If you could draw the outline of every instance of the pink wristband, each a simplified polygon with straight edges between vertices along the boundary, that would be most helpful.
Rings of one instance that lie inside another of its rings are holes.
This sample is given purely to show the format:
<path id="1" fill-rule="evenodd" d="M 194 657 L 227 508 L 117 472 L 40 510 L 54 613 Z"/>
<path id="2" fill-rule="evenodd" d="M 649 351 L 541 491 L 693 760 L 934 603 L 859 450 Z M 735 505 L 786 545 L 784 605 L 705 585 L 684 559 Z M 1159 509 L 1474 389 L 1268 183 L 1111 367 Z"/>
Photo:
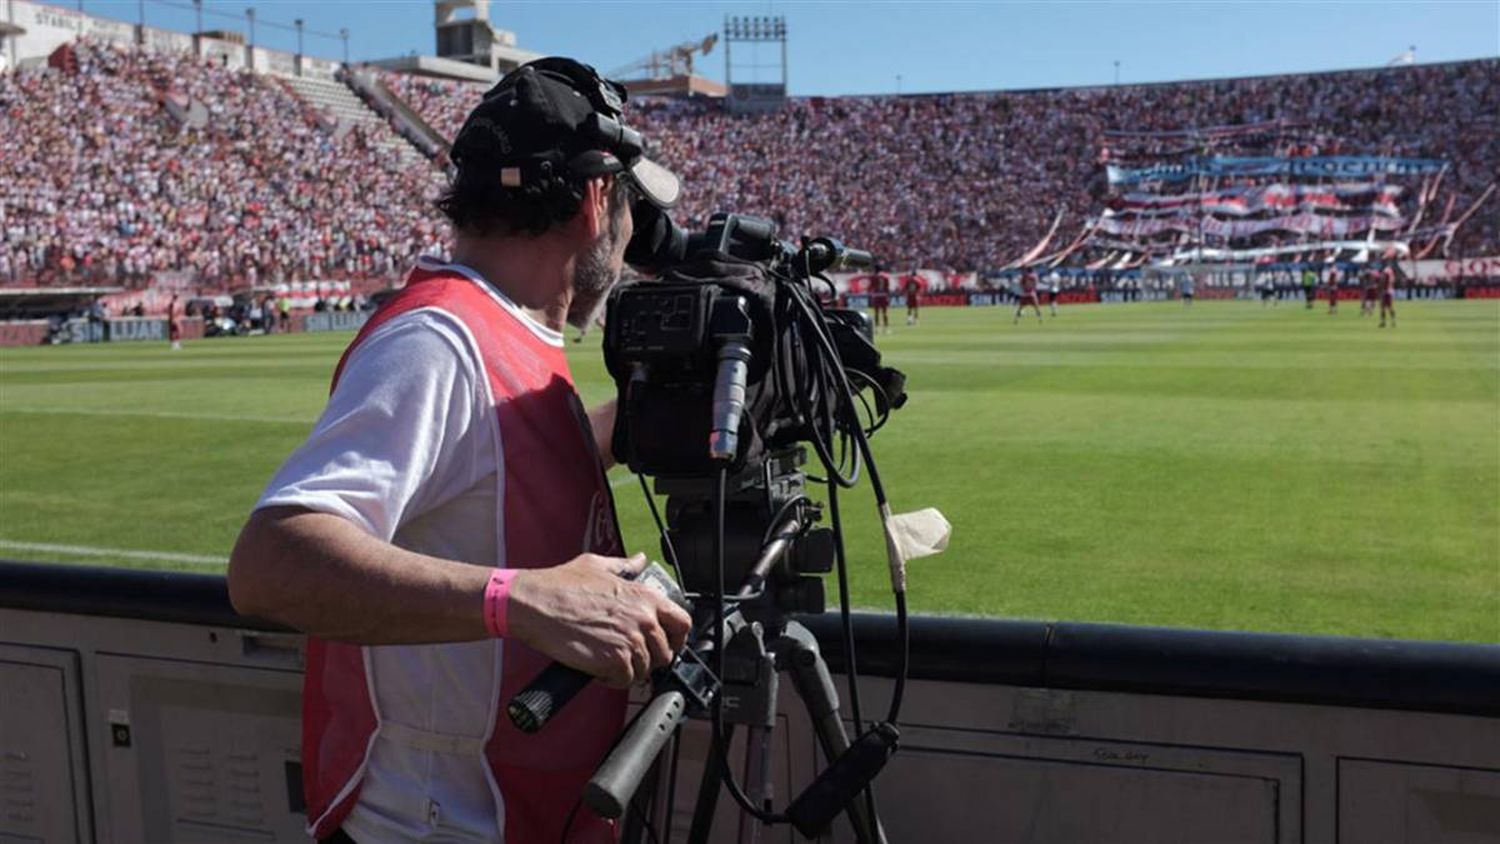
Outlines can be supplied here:
<path id="1" fill-rule="evenodd" d="M 518 569 L 498 568 L 493 570 L 487 585 L 484 598 L 484 619 L 487 630 L 493 637 L 505 637 L 508 632 L 508 594 L 512 581 L 518 572 Z"/>

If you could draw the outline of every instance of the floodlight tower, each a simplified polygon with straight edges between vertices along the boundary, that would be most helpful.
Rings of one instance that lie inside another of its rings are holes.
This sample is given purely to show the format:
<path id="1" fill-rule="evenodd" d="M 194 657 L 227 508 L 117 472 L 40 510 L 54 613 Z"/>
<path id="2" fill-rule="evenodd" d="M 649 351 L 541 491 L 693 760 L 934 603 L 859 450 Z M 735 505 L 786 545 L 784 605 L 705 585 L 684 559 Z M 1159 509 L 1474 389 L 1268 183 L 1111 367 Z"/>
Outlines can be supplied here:
<path id="1" fill-rule="evenodd" d="M 725 59 L 725 80 L 729 93 L 728 102 L 731 110 L 739 112 L 776 110 L 785 102 L 787 87 L 786 25 L 784 16 L 726 16 L 723 36 Z M 769 43 L 780 45 L 780 65 L 758 64 L 756 58 L 736 64 L 733 55 L 734 42 Z M 772 82 L 762 80 L 758 71 L 772 67 L 780 72 Z M 749 69 L 753 71 L 751 80 L 736 82 L 735 71 L 737 67 L 742 71 Z"/>

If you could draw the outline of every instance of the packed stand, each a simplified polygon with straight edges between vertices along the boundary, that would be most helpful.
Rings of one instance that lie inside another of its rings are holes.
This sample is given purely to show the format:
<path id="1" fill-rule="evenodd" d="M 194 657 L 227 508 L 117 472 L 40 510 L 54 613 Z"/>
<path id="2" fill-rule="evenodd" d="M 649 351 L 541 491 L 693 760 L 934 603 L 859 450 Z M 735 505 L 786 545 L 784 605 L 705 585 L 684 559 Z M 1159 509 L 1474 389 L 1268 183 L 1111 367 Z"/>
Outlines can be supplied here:
<path id="1" fill-rule="evenodd" d="M 1044 252 L 1067 246 L 1106 205 L 1106 130 L 1161 130 L 1288 120 L 1303 126 L 1317 148 L 1303 154 L 1372 154 L 1445 159 L 1453 164 L 1426 224 L 1437 222 L 1451 195 L 1455 217 L 1482 194 L 1500 169 L 1500 61 L 1482 61 L 1358 72 L 1035 92 L 791 99 L 778 113 L 730 116 L 716 102 L 645 99 L 633 104 L 632 120 L 685 183 L 679 222 L 697 229 L 717 210 L 771 215 L 787 236 L 828 234 L 875 252 L 889 268 L 923 266 L 963 271 L 999 267 L 1019 259 L 1055 230 Z M 439 169 L 406 167 L 376 143 L 387 127 L 336 129 L 271 77 L 229 70 L 195 58 L 78 42 L 78 74 L 28 68 L 0 75 L 0 159 L 0 281 L 85 279 L 137 284 L 162 271 L 185 271 L 215 287 L 311 277 L 396 277 L 415 254 L 441 251 L 446 230 L 430 201 L 443 184 Z M 381 80 L 449 139 L 487 86 L 384 73 Z M 1460 230 L 1447 254 L 1471 256 L 1500 254 L 1500 196 L 1494 196 Z M 163 106 L 164 96 L 207 107 L 203 128 L 182 126 Z"/>
<path id="2" fill-rule="evenodd" d="M 682 174 L 686 197 L 677 215 L 684 224 L 700 227 L 715 210 L 736 210 L 773 216 L 788 235 L 830 234 L 874 251 L 893 267 L 918 265 L 966 270 L 1000 266 L 1016 260 L 1039 244 L 1060 218 L 1046 251 L 1065 247 L 1104 206 L 1109 190 L 1103 167 L 1106 129 L 1165 130 L 1285 119 L 1303 125 L 1320 146 L 1301 154 L 1369 154 L 1448 159 L 1454 167 L 1443 182 L 1443 197 L 1456 194 L 1455 217 L 1469 207 L 1500 172 L 1500 62 L 1491 60 L 1371 71 L 1036 92 L 792 99 L 779 113 L 755 116 L 727 115 L 716 102 L 644 99 L 633 104 L 633 117 L 662 161 Z M 386 82 L 439 132 L 451 138 L 485 86 L 391 75 Z M 1500 248 L 1500 197 L 1495 197 L 1460 230 L 1449 251 L 1457 255 L 1495 254 Z"/>
<path id="3" fill-rule="evenodd" d="M 215 288 L 309 278 L 395 277 L 417 253 L 440 251 L 446 232 L 429 204 L 443 182 L 437 169 L 404 167 L 376 142 L 388 126 L 338 128 L 271 77 L 228 69 L 196 58 L 79 40 L 74 46 L 79 72 L 29 67 L 0 75 L 0 168 L 8 175 L 0 187 L 0 282 L 144 284 L 160 272 L 188 273 L 198 285 Z M 164 106 L 166 98 L 207 111 L 201 129 L 173 117 Z"/>

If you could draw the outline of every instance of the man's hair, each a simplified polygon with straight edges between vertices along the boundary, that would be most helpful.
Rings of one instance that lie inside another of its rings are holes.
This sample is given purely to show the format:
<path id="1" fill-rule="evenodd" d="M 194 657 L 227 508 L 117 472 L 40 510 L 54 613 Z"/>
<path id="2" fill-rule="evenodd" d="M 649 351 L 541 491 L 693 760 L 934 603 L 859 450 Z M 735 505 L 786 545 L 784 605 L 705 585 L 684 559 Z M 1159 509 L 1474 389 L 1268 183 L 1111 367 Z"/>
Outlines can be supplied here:
<path id="1" fill-rule="evenodd" d="M 584 194 L 585 180 L 576 180 L 553 174 L 534 179 L 523 187 L 506 187 L 501 184 L 498 174 L 475 168 L 461 168 L 436 204 L 458 232 L 481 236 L 495 234 L 539 236 L 555 226 L 572 220 L 580 210 Z M 625 180 L 616 177 L 611 195 L 611 212 L 623 205 L 628 206 L 631 196 Z"/>

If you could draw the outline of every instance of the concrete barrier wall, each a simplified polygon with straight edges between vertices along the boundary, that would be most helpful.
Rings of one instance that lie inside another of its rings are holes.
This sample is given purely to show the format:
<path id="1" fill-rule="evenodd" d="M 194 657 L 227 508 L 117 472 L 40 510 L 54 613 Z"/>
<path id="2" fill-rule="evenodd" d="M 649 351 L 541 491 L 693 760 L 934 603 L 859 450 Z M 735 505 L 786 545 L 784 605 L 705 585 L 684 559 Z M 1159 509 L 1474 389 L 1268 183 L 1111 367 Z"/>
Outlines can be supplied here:
<path id="1" fill-rule="evenodd" d="M 913 621 L 911 677 L 901 718 L 902 747 L 877 781 L 882 819 L 892 842 L 1247 842 L 1291 844 L 1448 844 L 1500 841 L 1500 647 L 919 617 Z M 6 760 L 9 805 L 26 807 L 0 816 L 0 835 L 40 841 L 302 841 L 299 702 L 302 638 L 234 616 L 219 577 L 0 563 L 0 759 Z M 773 742 L 775 804 L 782 808 L 824 765 L 805 714 L 784 682 Z M 864 614 L 855 620 L 866 714 L 885 710 L 897 651 L 891 617 Z M 706 725 L 692 721 L 685 729 L 672 840 L 682 840 L 706 759 Z M 836 671 L 842 662 L 833 616 L 807 619 Z M 713 841 L 736 840 L 728 796 L 721 797 Z M 766 841 L 802 841 L 783 826 L 765 835 Z M 834 840 L 852 840 L 845 822 L 837 822 Z"/>
<path id="2" fill-rule="evenodd" d="M 330 311 L 306 314 L 302 319 L 302 330 L 309 332 L 346 331 L 355 331 L 362 327 L 369 317 L 371 312 L 357 311 Z"/>

